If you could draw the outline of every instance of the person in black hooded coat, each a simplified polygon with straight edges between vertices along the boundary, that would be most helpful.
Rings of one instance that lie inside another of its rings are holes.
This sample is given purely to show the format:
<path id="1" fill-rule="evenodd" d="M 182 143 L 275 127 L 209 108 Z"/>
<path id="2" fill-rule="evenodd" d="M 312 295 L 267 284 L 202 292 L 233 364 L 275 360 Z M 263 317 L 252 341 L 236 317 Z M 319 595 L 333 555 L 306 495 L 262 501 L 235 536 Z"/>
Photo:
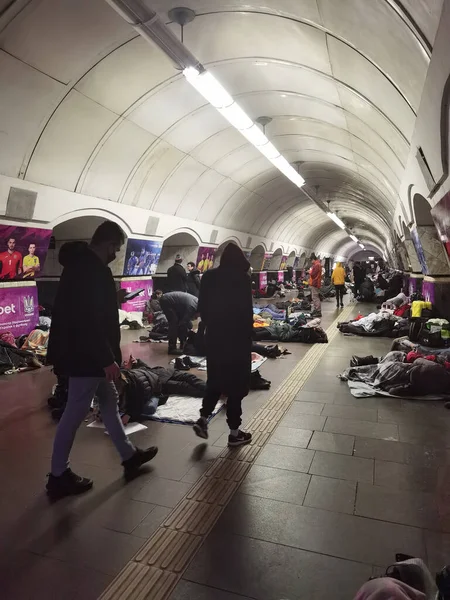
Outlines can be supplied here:
<path id="1" fill-rule="evenodd" d="M 241 406 L 242 400 L 249 392 L 251 369 L 251 356 L 253 325 L 253 311 L 250 274 L 250 264 L 238 246 L 230 242 L 223 252 L 220 266 L 203 274 L 199 300 L 199 312 L 206 329 L 207 388 L 199 418 L 194 427 L 195 433 L 204 439 L 208 438 L 207 423 L 222 393 L 227 396 L 227 419 L 230 430 L 228 444 L 233 447 L 251 442 L 251 435 L 240 430 L 242 410 Z"/>

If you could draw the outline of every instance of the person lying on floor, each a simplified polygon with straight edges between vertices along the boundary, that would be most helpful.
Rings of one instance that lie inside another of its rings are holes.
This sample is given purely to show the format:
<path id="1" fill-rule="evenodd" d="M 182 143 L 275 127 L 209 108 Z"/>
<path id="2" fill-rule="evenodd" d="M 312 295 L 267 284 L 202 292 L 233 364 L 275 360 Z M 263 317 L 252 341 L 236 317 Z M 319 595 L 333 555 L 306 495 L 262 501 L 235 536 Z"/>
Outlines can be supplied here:
<path id="1" fill-rule="evenodd" d="M 151 367 L 139 359 L 134 359 L 131 355 L 124 368 L 121 368 L 121 378 L 118 384 L 119 400 L 119 410 L 124 424 L 133 421 L 139 421 L 153 415 L 159 406 L 166 403 L 170 395 L 178 395 L 202 398 L 206 389 L 206 383 L 198 377 L 190 373 L 177 370 L 173 367 Z"/>

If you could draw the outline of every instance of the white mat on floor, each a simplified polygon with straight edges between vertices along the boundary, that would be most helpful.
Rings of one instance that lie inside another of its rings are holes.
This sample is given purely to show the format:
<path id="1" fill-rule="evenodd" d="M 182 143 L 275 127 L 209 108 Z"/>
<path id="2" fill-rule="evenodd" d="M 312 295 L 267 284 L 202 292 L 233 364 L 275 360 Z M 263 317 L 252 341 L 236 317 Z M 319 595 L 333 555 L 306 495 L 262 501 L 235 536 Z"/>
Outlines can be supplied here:
<path id="1" fill-rule="evenodd" d="M 156 412 L 150 419 L 166 422 L 190 425 L 198 421 L 200 409 L 202 405 L 202 398 L 196 398 L 192 397 L 171 395 L 165 405 L 159 406 Z M 211 418 L 213 418 L 223 407 L 223 402 L 219 401 Z"/>
<path id="2" fill-rule="evenodd" d="M 251 371 L 254 372 L 260 368 L 267 360 L 267 358 L 260 355 L 256 353 L 252 353 L 252 364 Z M 207 369 L 207 364 L 206 357 L 199 357 L 191 356 L 192 361 L 200 364 L 197 370 L 206 371 Z M 176 359 L 171 360 L 171 364 L 174 364 Z M 179 357 L 182 359 L 187 355 L 183 355 Z"/>
<path id="3" fill-rule="evenodd" d="M 125 434 L 130 435 L 139 431 L 147 429 L 147 426 L 141 423 L 132 422 L 124 426 Z M 105 425 L 99 421 L 93 421 L 87 425 L 87 427 L 94 428 L 103 429 L 108 436 L 108 432 L 105 429 Z"/>

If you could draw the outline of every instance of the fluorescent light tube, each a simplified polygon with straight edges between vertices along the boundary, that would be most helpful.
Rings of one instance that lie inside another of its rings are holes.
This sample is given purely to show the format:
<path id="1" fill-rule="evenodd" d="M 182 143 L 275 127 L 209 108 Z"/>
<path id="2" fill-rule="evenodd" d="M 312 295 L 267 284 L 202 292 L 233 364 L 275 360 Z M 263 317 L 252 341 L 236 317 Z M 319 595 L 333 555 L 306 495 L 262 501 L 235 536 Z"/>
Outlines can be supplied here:
<path id="1" fill-rule="evenodd" d="M 340 218 L 332 212 L 327 212 L 327 216 L 337 224 L 340 228 L 344 230 L 346 227 L 346 226 Z"/>
<path id="2" fill-rule="evenodd" d="M 361 243 L 359 243 L 360 248 L 364 250 L 365 248 L 365 246 Z"/>
<path id="3" fill-rule="evenodd" d="M 348 236 L 356 243 L 358 243 L 358 238 L 357 240 L 356 236 L 352 235 Z"/>
<path id="4" fill-rule="evenodd" d="M 194 67 L 187 67 L 183 72 L 186 79 L 208 102 L 221 113 L 224 118 L 234 127 L 278 169 L 296 185 L 301 188 L 305 182 L 303 178 L 280 153 L 275 146 L 271 143 L 263 132 L 252 120 L 219 82 L 215 78 L 212 74 L 205 70 L 201 71 Z"/>

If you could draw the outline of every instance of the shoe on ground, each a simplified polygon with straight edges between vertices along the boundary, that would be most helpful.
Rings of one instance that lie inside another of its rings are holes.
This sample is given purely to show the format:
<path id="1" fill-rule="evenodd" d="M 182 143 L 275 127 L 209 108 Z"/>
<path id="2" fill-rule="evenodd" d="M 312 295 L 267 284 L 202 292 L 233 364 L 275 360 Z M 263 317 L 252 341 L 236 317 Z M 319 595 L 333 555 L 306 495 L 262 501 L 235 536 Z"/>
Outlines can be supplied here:
<path id="1" fill-rule="evenodd" d="M 169 355 L 180 356 L 183 354 L 183 351 L 175 347 L 174 348 L 170 347 L 168 349 L 168 353 Z"/>
<path id="2" fill-rule="evenodd" d="M 175 360 L 175 369 L 179 371 L 188 371 L 190 370 L 190 366 L 186 365 L 180 357 L 177 357 Z"/>
<path id="3" fill-rule="evenodd" d="M 131 458 L 123 462 L 122 465 L 124 469 L 124 475 L 125 479 L 129 479 L 135 476 L 142 465 L 150 461 L 155 457 L 158 452 L 158 447 L 150 447 L 144 450 L 137 448 L 135 452 Z"/>
<path id="4" fill-rule="evenodd" d="M 82 494 L 90 490 L 93 486 L 93 480 L 76 475 L 69 467 L 61 476 L 55 476 L 50 473 L 48 476 L 48 481 L 46 487 L 47 494 L 50 498 L 56 500 L 68 496 Z"/>
<path id="5" fill-rule="evenodd" d="M 198 437 L 202 438 L 203 439 L 208 439 L 208 423 L 206 418 L 202 417 L 200 417 L 193 427 L 194 431 Z"/>
<path id="6" fill-rule="evenodd" d="M 340 307 L 343 308 L 344 308 L 344 304 L 341 304 Z"/>
<path id="7" fill-rule="evenodd" d="M 230 434 L 228 437 L 228 446 L 230 447 L 234 447 L 248 444 L 252 441 L 252 437 L 251 433 L 239 430 L 237 435 L 235 436 L 234 436 Z"/>
<path id="8" fill-rule="evenodd" d="M 200 363 L 195 362 L 189 357 L 191 356 L 185 356 L 182 360 L 185 366 L 186 366 L 189 368 L 198 368 L 200 365 Z"/>

